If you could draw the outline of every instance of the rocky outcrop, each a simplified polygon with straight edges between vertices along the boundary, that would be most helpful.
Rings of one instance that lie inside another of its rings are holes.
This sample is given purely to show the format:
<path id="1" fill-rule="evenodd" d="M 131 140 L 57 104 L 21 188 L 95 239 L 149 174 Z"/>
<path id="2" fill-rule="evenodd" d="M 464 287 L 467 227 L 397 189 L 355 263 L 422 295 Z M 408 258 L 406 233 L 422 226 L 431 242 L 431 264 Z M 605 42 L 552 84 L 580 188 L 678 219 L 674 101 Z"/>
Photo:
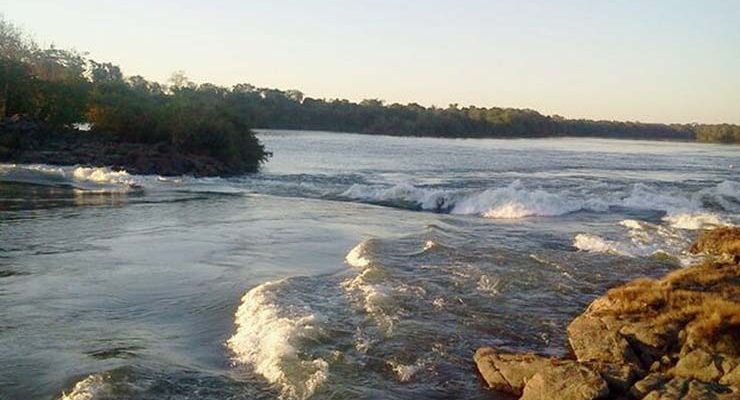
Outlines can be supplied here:
<path id="1" fill-rule="evenodd" d="M 740 228 L 722 228 L 702 234 L 691 250 L 718 256 L 701 264 L 675 271 L 658 280 L 639 279 L 613 289 L 591 303 L 584 313 L 575 318 L 566 329 L 573 355 L 567 359 L 553 359 L 530 354 L 506 354 L 490 348 L 479 349 L 474 358 L 479 371 L 489 388 L 517 395 L 524 399 L 740 399 L 740 265 L 738 261 Z"/>
<path id="2" fill-rule="evenodd" d="M 236 175 L 254 171 L 233 168 L 213 157 L 179 151 L 173 145 L 166 143 L 138 143 L 122 142 L 109 135 L 75 130 L 53 130 L 46 126 L 35 121 L 19 117 L 0 119 L 0 162 L 60 165 L 105 166 L 135 174 L 153 174 L 165 176 L 173 176 L 187 174 L 197 176 L 223 176 Z"/>
<path id="3" fill-rule="evenodd" d="M 593 369 L 589 367 L 572 360 L 561 360 L 530 354 L 511 354 L 499 353 L 491 348 L 481 348 L 476 353 L 474 358 L 483 377 L 491 389 L 519 395 L 524 399 L 550 399 L 552 393 L 557 393 L 564 399 L 581 399 L 585 400 L 602 398 L 609 393 L 606 380 Z"/>

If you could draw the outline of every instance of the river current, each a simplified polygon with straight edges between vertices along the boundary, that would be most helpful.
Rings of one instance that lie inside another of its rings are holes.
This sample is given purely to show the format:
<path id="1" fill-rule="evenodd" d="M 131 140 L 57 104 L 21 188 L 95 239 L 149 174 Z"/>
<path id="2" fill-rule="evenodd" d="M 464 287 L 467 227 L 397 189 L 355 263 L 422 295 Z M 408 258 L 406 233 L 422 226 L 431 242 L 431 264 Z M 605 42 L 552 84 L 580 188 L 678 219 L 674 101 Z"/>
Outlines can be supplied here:
<path id="1" fill-rule="evenodd" d="M 98 168 L 0 164 L 0 399 L 313 399 L 505 398 L 483 389 L 471 359 L 476 348 L 484 345 L 556 355 L 568 352 L 564 330 L 569 320 L 609 287 L 640 276 L 656 276 L 697 260 L 685 251 L 700 229 L 740 222 L 740 147 L 708 144 L 594 139 L 455 140 L 286 131 L 261 131 L 259 137 L 274 155 L 259 174 L 230 178 L 211 178 L 139 176 Z"/>

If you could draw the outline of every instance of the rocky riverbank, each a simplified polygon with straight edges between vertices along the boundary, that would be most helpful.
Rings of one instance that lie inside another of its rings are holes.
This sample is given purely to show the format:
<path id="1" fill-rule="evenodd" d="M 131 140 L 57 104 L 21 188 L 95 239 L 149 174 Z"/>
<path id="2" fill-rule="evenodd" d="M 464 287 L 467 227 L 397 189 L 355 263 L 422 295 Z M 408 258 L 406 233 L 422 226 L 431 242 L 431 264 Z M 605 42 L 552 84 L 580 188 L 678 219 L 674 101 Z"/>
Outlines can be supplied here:
<path id="1" fill-rule="evenodd" d="M 173 145 L 166 143 L 133 143 L 116 140 L 113 136 L 71 129 L 65 130 L 53 129 L 31 120 L 16 117 L 0 120 L 0 162 L 30 164 L 73 165 L 96 167 L 109 167 L 115 170 L 124 170 L 133 174 L 154 174 L 164 176 L 174 176 L 187 174 L 197 176 L 227 176 L 255 172 L 251 170 L 236 169 L 218 159 L 210 156 L 179 151 Z"/>
<path id="2" fill-rule="evenodd" d="M 591 303 L 586 310 L 569 324 L 567 332 L 572 354 L 565 358 L 552 358 L 531 354 L 511 354 L 488 348 L 478 349 L 474 358 L 482 378 L 491 389 L 512 394 L 526 400 L 549 399 L 740 399 L 740 228 L 720 228 L 703 234 L 692 247 L 693 252 L 706 254 L 711 258 L 703 263 L 675 271 L 660 279 L 639 279 L 613 289 Z"/>

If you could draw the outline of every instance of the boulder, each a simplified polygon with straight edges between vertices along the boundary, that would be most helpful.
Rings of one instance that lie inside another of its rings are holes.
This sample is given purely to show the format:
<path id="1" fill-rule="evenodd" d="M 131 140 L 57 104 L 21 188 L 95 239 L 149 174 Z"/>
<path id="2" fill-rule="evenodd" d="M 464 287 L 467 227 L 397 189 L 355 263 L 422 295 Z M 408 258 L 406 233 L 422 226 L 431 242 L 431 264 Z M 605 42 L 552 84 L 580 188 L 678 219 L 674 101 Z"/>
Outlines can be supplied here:
<path id="1" fill-rule="evenodd" d="M 476 351 L 474 359 L 481 375 L 491 389 L 517 395 L 521 395 L 526 384 L 534 375 L 541 371 L 545 370 L 551 366 L 552 360 L 548 358 L 531 354 L 510 354 L 500 353 L 491 348 L 485 347 Z"/>
<path id="2" fill-rule="evenodd" d="M 619 332 L 622 325 L 613 317 L 602 317 L 586 313 L 572 320 L 567 328 L 568 340 L 578 362 L 599 362 L 622 365 L 624 364 L 639 365 L 638 359 L 627 341 Z"/>
<path id="3" fill-rule="evenodd" d="M 521 400 L 547 400 L 551 399 L 572 400 L 585 400 L 604 399 L 610 394 L 606 381 L 597 373 L 585 366 L 574 361 L 565 361 L 556 364 L 537 373 L 528 381 L 524 388 Z"/>

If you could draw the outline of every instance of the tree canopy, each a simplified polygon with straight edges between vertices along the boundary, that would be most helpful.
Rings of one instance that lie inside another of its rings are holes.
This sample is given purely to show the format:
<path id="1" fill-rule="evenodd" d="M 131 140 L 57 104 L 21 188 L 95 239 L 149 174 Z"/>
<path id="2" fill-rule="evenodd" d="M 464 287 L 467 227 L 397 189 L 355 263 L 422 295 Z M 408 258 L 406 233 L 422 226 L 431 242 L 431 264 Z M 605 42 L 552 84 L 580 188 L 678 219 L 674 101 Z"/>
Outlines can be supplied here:
<path id="1" fill-rule="evenodd" d="M 125 77 L 118 66 L 87 59 L 85 55 L 76 51 L 55 48 L 41 49 L 10 22 L 0 16 L 0 117 L 22 115 L 55 127 L 68 129 L 80 123 L 89 123 L 93 134 L 107 135 L 119 141 L 137 143 L 168 144 L 183 152 L 211 156 L 219 159 L 236 171 L 253 171 L 269 156 L 250 129 L 248 116 L 238 110 L 230 99 L 231 91 L 208 84 L 196 85 L 188 81 L 184 74 L 174 75 L 170 86 L 149 81 L 140 76 Z"/>

